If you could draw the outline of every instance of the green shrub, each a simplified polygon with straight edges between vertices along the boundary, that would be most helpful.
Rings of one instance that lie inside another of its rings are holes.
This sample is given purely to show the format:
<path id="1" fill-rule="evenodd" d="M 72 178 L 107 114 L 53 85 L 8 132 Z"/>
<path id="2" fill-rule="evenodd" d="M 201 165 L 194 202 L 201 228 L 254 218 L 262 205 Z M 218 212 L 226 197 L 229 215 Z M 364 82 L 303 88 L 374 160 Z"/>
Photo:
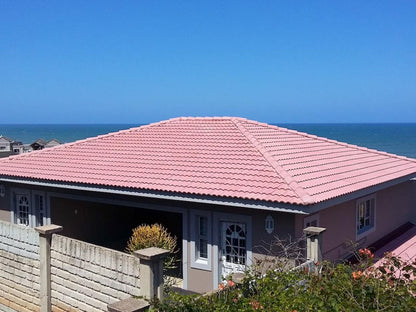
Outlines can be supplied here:
<path id="1" fill-rule="evenodd" d="M 133 232 L 127 244 L 126 250 L 131 253 L 137 250 L 146 248 L 151 247 L 156 247 L 166 249 L 170 251 L 169 256 L 166 257 L 164 261 L 164 272 L 177 268 L 177 241 L 176 237 L 172 237 L 165 227 L 159 224 L 155 224 L 149 225 L 143 224 L 133 229 Z"/>

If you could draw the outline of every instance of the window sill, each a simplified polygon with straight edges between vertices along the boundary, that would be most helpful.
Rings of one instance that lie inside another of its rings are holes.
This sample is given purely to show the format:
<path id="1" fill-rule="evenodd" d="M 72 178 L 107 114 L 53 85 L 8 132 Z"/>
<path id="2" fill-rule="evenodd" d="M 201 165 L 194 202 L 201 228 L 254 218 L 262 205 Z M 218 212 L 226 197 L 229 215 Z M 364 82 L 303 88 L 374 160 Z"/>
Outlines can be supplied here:
<path id="1" fill-rule="evenodd" d="M 375 226 L 373 226 L 373 227 L 365 229 L 364 231 L 357 232 L 356 235 L 356 239 L 357 241 L 361 239 L 374 232 L 375 230 Z"/>
<path id="2" fill-rule="evenodd" d="M 199 259 L 197 260 L 192 262 L 191 264 L 191 268 L 204 270 L 207 271 L 211 271 L 211 265 L 208 260 Z"/>

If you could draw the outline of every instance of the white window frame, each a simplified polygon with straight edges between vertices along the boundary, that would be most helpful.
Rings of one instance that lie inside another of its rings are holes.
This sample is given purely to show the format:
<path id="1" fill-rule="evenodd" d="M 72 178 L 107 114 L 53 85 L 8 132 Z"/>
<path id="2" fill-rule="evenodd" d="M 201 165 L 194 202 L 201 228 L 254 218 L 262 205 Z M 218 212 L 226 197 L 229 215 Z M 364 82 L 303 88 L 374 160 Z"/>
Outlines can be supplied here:
<path id="1" fill-rule="evenodd" d="M 17 210 L 18 209 L 17 204 L 17 195 L 24 195 L 28 197 L 29 203 L 29 213 L 28 218 L 29 224 L 26 226 L 32 227 L 32 228 L 40 225 L 38 213 L 35 203 L 36 196 L 42 196 L 43 200 L 43 209 L 42 224 L 45 225 L 50 224 L 50 218 L 49 203 L 46 192 L 38 191 L 37 190 L 21 189 L 13 188 L 15 189 L 11 189 L 11 208 L 12 206 L 11 213 L 11 222 L 15 224 L 19 224 L 25 226 L 25 225 L 18 223 L 18 218 L 19 214 Z"/>
<path id="2" fill-rule="evenodd" d="M 12 197 L 13 207 L 14 216 L 13 217 L 13 223 L 24 226 L 34 227 L 32 225 L 32 218 L 31 211 L 32 205 L 31 200 L 30 191 L 26 190 L 19 190 L 15 192 L 14 192 Z M 17 199 L 18 201 L 18 196 L 25 196 L 27 199 L 29 204 L 28 211 L 28 217 L 27 215 L 28 220 L 28 224 L 23 224 L 19 222 L 19 219 L 20 213 L 18 210 L 18 204 Z"/>
<path id="3" fill-rule="evenodd" d="M 355 217 L 356 221 L 355 224 L 356 240 L 359 240 L 371 233 L 373 233 L 376 229 L 376 207 L 377 207 L 375 194 L 358 199 L 356 203 L 356 210 Z M 370 203 L 370 216 L 369 214 L 370 221 L 370 225 L 366 226 L 361 229 L 359 229 L 360 219 L 359 221 L 360 211 L 360 205 L 367 202 L 368 200 Z"/>
<path id="4" fill-rule="evenodd" d="M 190 246 L 191 264 L 191 268 L 201 269 L 202 270 L 211 271 L 212 269 L 211 260 L 212 262 L 212 219 L 210 211 L 195 210 L 191 210 L 190 215 L 190 225 L 191 237 Z M 199 252 L 199 241 L 200 243 L 199 225 L 200 217 L 203 217 L 207 219 L 207 258 L 200 257 Z"/>

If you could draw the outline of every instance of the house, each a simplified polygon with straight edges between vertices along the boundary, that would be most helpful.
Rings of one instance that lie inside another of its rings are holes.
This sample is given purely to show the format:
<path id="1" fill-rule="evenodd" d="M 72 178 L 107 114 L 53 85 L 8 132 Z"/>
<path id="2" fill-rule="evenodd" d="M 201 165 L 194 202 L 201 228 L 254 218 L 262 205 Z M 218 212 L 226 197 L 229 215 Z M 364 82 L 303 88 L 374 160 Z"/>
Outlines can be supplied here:
<path id="1" fill-rule="evenodd" d="M 47 142 L 43 139 L 41 139 L 43 138 L 39 139 L 32 143 L 30 145 L 33 151 L 34 150 L 40 150 L 44 148 Z"/>
<path id="2" fill-rule="evenodd" d="M 0 152 L 12 152 L 12 144 L 14 141 L 9 138 L 2 135 L 0 135 Z"/>
<path id="3" fill-rule="evenodd" d="M 19 153 L 23 152 L 23 149 L 24 145 L 19 141 L 15 141 L 7 137 L 0 135 L 0 157 L 7 157 L 11 155 L 19 154 Z"/>
<path id="4" fill-rule="evenodd" d="M 55 139 L 50 139 L 52 140 L 47 141 L 41 138 L 37 140 L 31 144 L 30 145 L 33 151 L 34 150 L 41 150 L 45 148 L 48 148 L 63 144 L 59 140 Z"/>
<path id="5" fill-rule="evenodd" d="M 0 160 L 0 183 L 4 190 L 0 203 L 0 219 L 29 226 L 53 223 L 64 226 L 64 235 L 111 247 L 122 249 L 131 233 L 132 228 L 142 223 L 161 223 L 180 240 L 181 272 L 185 289 L 203 292 L 216 288 L 222 276 L 241 270 L 255 259 L 266 256 L 269 244 L 276 238 L 301 237 L 303 228 L 311 225 L 325 227 L 322 249 L 323 257 L 330 260 L 342 259 L 351 253 L 350 242 L 356 242 L 361 247 L 367 247 L 409 222 L 415 222 L 416 184 L 416 160 L 335 141 L 247 119 L 230 117 L 190 118 L 173 119 L 83 140 Z"/>
<path id="6" fill-rule="evenodd" d="M 53 147 L 59 145 L 60 145 L 63 143 L 56 139 L 52 139 L 48 141 L 47 141 L 44 147 L 44 148 L 48 148 Z"/>

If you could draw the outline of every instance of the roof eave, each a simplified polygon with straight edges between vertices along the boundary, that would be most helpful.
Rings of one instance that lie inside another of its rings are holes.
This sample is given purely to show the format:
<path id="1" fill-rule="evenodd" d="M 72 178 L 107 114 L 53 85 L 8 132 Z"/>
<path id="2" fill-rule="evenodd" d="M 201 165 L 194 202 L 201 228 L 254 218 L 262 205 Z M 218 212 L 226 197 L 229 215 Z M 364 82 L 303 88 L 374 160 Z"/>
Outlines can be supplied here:
<path id="1" fill-rule="evenodd" d="M 305 206 L 267 201 L 243 199 L 228 197 L 209 196 L 205 195 L 190 194 L 175 192 L 169 192 L 123 188 L 110 187 L 106 186 L 74 183 L 68 183 L 52 181 L 39 180 L 35 179 L 0 176 L 0 181 L 5 182 L 14 183 L 37 186 L 58 188 L 68 190 L 84 191 L 102 193 L 133 196 L 149 198 L 170 200 L 199 203 L 220 205 L 227 206 L 245 208 L 265 210 L 301 214 L 309 214 L 305 210 Z"/>
<path id="2" fill-rule="evenodd" d="M 68 190 L 72 190 L 133 196 L 149 198 L 201 203 L 263 210 L 301 214 L 311 214 L 330 207 L 354 200 L 410 180 L 416 181 L 416 173 L 408 175 L 340 196 L 317 203 L 306 205 L 300 205 L 259 200 L 242 199 L 230 197 L 224 197 L 190 194 L 175 192 L 169 192 L 110 187 L 106 186 L 74 183 L 69 183 L 23 178 L 19 178 L 7 176 L 0 176 L 0 181 L 14 183 L 38 186 L 59 188 Z"/>
<path id="3" fill-rule="evenodd" d="M 327 208 L 344 203 L 345 202 L 357 199 L 377 192 L 387 188 L 392 187 L 407 181 L 416 181 L 416 173 L 414 173 L 401 177 L 382 183 L 369 187 L 365 188 L 346 194 L 321 202 L 308 206 L 308 213 L 314 213 Z"/>

